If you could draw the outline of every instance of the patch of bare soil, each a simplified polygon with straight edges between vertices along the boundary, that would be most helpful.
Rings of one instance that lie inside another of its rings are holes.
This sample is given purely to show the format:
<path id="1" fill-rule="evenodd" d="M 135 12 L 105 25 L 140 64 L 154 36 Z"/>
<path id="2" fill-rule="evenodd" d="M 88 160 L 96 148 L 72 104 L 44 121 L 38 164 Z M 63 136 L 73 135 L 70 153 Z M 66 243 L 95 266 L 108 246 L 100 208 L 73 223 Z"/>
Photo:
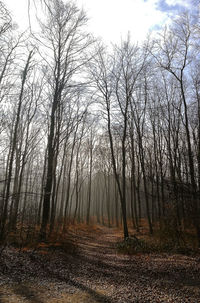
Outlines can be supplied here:
<path id="1" fill-rule="evenodd" d="M 13 248 L 6 248 L 3 252 L 0 259 L 0 303 L 23 303 L 27 302 L 34 303 L 60 303 L 77 302 L 88 303 L 92 302 L 125 303 L 139 302 L 144 303 L 151 302 L 196 303 L 200 302 L 200 258 L 196 256 L 146 254 L 142 255 L 120 255 L 116 253 L 115 244 L 119 237 L 116 230 L 100 226 L 97 230 L 89 234 L 85 232 L 77 231 L 72 234 L 77 243 L 78 249 L 76 253 L 70 254 L 59 248 L 51 250 L 47 249 L 31 251 L 22 251 L 20 252 Z"/>

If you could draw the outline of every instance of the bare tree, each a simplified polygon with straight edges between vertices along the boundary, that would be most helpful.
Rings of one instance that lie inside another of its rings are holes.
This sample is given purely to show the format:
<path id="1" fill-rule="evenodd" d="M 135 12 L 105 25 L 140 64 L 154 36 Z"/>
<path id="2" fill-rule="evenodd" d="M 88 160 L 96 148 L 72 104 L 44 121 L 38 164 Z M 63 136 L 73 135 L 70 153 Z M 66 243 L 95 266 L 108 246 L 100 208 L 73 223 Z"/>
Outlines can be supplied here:
<path id="1" fill-rule="evenodd" d="M 181 99 L 183 106 L 183 115 L 182 119 L 185 130 L 188 154 L 187 153 L 188 158 L 190 177 L 190 181 L 192 189 L 193 195 L 192 202 L 193 200 L 193 220 L 197 233 L 200 244 L 200 225 L 198 211 L 197 187 L 195 169 L 193 154 L 191 134 L 189 116 L 188 86 L 187 85 L 188 82 L 187 75 L 188 68 L 191 63 L 193 50 L 192 47 L 192 21 L 188 14 L 185 14 L 175 21 L 173 24 L 168 30 L 166 29 L 162 37 L 162 40 L 156 42 L 157 47 L 154 56 L 160 67 L 174 77 L 179 88 Z"/>
<path id="2" fill-rule="evenodd" d="M 85 63 L 85 59 L 84 52 L 91 43 L 89 36 L 82 31 L 87 19 L 84 12 L 79 10 L 73 2 L 64 4 L 61 0 L 50 0 L 45 2 L 45 7 L 47 18 L 47 22 L 45 23 L 40 22 L 43 33 L 43 37 L 39 37 L 43 47 L 46 46 L 47 53 L 46 54 L 49 59 L 43 58 L 47 63 L 49 71 L 50 91 L 52 92 L 49 94 L 50 102 L 50 111 L 49 130 L 47 150 L 47 168 L 46 181 L 44 193 L 43 209 L 43 213 L 41 229 L 41 234 L 42 238 L 46 238 L 46 229 L 49 218 L 53 178 L 53 172 L 56 168 L 56 154 L 55 147 L 60 145 L 58 139 L 60 131 L 56 126 L 61 108 L 65 101 L 66 90 L 73 86 L 72 78 L 77 74 Z"/>
<path id="3" fill-rule="evenodd" d="M 8 203 L 10 196 L 10 192 L 11 180 L 13 171 L 13 167 L 14 159 L 16 151 L 18 136 L 19 125 L 21 116 L 21 112 L 24 94 L 24 91 L 27 77 L 30 67 L 31 60 L 33 55 L 33 51 L 31 51 L 28 56 L 26 64 L 22 74 L 21 90 L 20 90 L 18 103 L 17 108 L 16 116 L 13 129 L 12 139 L 9 158 L 8 173 L 6 184 L 5 194 L 4 199 L 3 214 L 1 224 L 1 238 L 3 238 L 5 234 L 5 230 L 8 212 Z"/>

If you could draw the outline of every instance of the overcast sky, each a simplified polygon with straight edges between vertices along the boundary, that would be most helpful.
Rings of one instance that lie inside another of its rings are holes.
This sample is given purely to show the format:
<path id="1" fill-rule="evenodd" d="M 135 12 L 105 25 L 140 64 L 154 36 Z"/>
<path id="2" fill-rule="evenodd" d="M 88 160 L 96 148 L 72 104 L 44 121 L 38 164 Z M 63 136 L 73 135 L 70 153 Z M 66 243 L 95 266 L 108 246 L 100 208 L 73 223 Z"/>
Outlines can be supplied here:
<path id="1" fill-rule="evenodd" d="M 88 26 L 90 31 L 94 33 L 96 36 L 100 36 L 106 43 L 113 42 L 115 43 L 120 42 L 121 38 L 125 38 L 128 32 L 130 32 L 132 40 L 137 41 L 145 40 L 144 39 L 149 30 L 156 30 L 163 26 L 171 17 L 181 13 L 185 9 L 194 10 L 197 6 L 198 0 L 77 0 L 77 5 L 85 9 L 89 18 Z M 27 15 L 28 9 L 28 0 L 4 0 L 4 2 L 12 13 L 13 18 L 18 24 L 21 29 L 28 27 L 28 19 Z"/>

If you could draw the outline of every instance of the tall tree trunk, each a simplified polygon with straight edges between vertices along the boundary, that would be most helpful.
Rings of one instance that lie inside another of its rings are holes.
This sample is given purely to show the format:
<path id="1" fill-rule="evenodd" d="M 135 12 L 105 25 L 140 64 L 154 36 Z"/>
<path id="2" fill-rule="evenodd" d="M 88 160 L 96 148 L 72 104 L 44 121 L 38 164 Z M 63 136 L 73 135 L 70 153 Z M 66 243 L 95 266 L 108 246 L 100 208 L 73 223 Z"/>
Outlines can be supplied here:
<path id="1" fill-rule="evenodd" d="M 6 183 L 6 187 L 4 200 L 4 204 L 3 217 L 1 222 L 0 239 L 3 239 L 5 236 L 5 231 L 8 213 L 8 204 L 10 196 L 10 191 L 12 175 L 13 171 L 14 157 L 15 155 L 18 137 L 18 129 L 20 121 L 21 115 L 21 111 L 23 100 L 25 85 L 28 73 L 31 60 L 33 54 L 32 50 L 29 54 L 24 70 L 23 69 L 21 88 L 19 96 L 19 100 L 18 102 L 16 118 L 14 126 L 13 136 L 11 144 L 10 156 L 8 168 L 8 174 Z"/>

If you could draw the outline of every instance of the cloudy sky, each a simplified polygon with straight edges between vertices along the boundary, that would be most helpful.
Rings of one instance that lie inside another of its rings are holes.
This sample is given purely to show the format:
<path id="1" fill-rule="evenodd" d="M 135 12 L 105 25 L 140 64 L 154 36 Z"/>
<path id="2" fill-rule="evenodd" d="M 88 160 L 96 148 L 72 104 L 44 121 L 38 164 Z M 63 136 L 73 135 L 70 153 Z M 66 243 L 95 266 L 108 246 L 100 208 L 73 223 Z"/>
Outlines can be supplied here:
<path id="1" fill-rule="evenodd" d="M 100 36 L 107 44 L 111 41 L 117 43 L 130 32 L 133 41 L 140 41 L 144 39 L 149 30 L 156 30 L 160 28 L 169 21 L 171 17 L 179 14 L 186 9 L 193 10 L 197 8 L 199 0 L 76 0 L 77 4 L 85 9 L 89 18 L 88 29 L 97 36 Z M 28 9 L 28 0 L 4 0 L 4 2 L 10 10 L 12 12 L 13 18 L 18 24 L 21 29 L 25 29 L 28 25 L 28 19 L 27 15 Z"/>

